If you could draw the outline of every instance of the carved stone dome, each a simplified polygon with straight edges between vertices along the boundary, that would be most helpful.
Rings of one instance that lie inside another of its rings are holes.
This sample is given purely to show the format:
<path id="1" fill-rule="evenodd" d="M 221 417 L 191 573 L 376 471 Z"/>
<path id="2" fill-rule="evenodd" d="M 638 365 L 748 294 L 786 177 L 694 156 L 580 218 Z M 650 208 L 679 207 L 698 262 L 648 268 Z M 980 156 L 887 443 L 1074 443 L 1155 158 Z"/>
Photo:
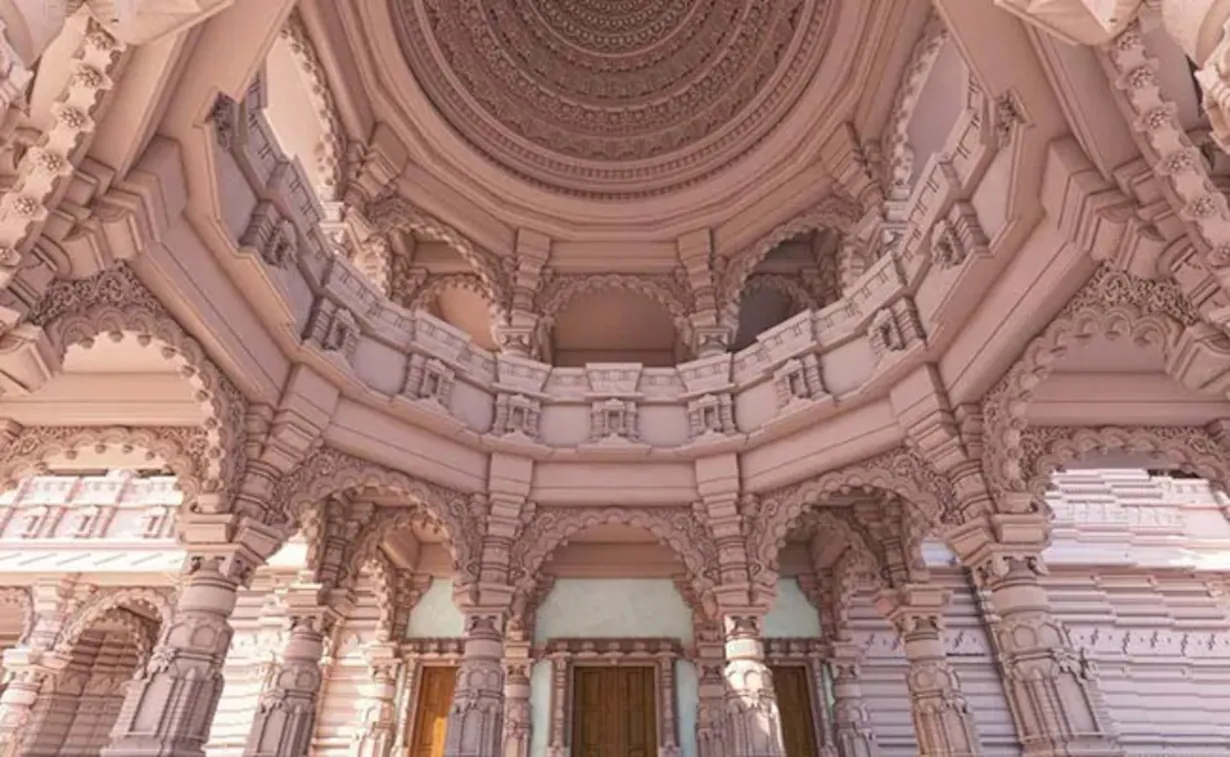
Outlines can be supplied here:
<path id="1" fill-rule="evenodd" d="M 741 157 L 768 135 L 796 102 L 820 65 L 830 13 L 826 0 L 408 0 L 393 0 L 402 49 L 421 87 L 450 125 L 488 159 L 523 178 L 557 191 L 590 196 L 634 196 L 667 192 L 706 178 Z"/>

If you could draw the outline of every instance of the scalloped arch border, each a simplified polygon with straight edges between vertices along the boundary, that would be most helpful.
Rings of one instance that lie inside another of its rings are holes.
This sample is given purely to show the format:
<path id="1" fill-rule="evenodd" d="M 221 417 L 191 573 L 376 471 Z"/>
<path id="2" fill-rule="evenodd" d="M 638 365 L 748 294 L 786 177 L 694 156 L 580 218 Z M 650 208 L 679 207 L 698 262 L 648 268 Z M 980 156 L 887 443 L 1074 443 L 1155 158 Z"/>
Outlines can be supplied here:
<path id="1" fill-rule="evenodd" d="M 1138 345 L 1159 345 L 1167 362 L 1183 332 L 1200 321 L 1181 291 L 1170 282 L 1159 282 L 1136 278 L 1125 272 L 1102 266 L 1049 324 L 1027 344 L 1021 356 L 986 395 L 982 403 L 982 412 L 988 443 L 984 446 L 983 464 L 993 496 L 1008 491 L 1028 492 L 1022 466 L 1022 435 L 1028 425 L 1026 414 L 1036 388 L 1053 373 L 1056 363 L 1072 348 L 1097 335 L 1111 339 L 1128 338 Z"/>
<path id="2" fill-rule="evenodd" d="M 769 583 L 776 581 L 780 555 L 787 538 L 809 508 L 822 504 L 831 497 L 860 491 L 868 493 L 883 492 L 900 497 L 905 507 L 913 508 L 932 529 L 938 530 L 955 518 L 956 493 L 951 481 L 939 473 L 914 452 L 904 448 L 896 448 L 860 462 L 829 471 L 800 483 L 779 489 L 764 496 L 756 513 L 748 517 L 751 524 L 748 546 L 754 581 Z"/>
<path id="3" fill-rule="evenodd" d="M 705 605 L 711 605 L 712 591 L 720 580 L 718 548 L 707 528 L 689 507 L 640 508 L 599 507 L 537 509 L 527 526 L 514 543 L 510 555 L 510 582 L 523 603 L 530 598 L 541 579 L 540 571 L 551 555 L 577 533 L 599 525 L 624 525 L 639 528 L 650 533 L 658 543 L 671 549 L 685 566 L 692 589 Z"/>
<path id="4" fill-rule="evenodd" d="M 116 447 L 146 450 L 147 458 L 164 461 L 175 475 L 177 487 L 184 493 L 184 506 L 191 508 L 202 491 L 203 459 L 208 449 L 208 439 L 201 429 L 192 427 L 111 427 L 67 426 L 25 426 L 7 440 L 0 454 L 0 486 L 15 487 L 23 477 L 47 473 L 45 461 L 59 454 L 73 459 L 78 450 L 88 447 Z"/>
<path id="5" fill-rule="evenodd" d="M 208 440 L 208 448 L 202 460 L 199 494 L 218 494 L 222 511 L 229 511 L 247 465 L 244 428 L 248 401 L 206 355 L 203 348 L 178 322 L 140 281 L 128 265 L 121 262 L 85 280 L 55 280 L 29 316 L 30 323 L 43 329 L 61 363 L 71 345 L 92 348 L 99 336 L 119 342 L 133 337 L 142 347 L 157 347 L 165 359 L 175 364 L 181 376 L 193 387 L 196 399 L 201 403 L 204 419 L 201 426 Z"/>
<path id="6" fill-rule="evenodd" d="M 89 598 L 73 613 L 54 643 L 53 651 L 60 654 L 67 654 L 89 628 L 116 610 L 129 610 L 134 606 L 143 606 L 153 611 L 157 616 L 161 629 L 169 629 L 174 613 L 174 602 L 170 591 L 138 587 L 129 587 L 104 591 Z"/>

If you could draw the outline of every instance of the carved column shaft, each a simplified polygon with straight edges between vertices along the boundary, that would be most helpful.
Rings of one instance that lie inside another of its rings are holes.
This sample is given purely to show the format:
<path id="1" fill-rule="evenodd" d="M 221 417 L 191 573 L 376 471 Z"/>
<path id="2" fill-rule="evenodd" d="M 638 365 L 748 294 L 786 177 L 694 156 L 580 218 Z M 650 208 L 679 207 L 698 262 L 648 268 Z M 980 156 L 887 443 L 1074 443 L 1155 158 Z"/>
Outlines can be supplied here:
<path id="1" fill-rule="evenodd" d="M 261 693 L 258 706 L 244 751 L 245 757 L 305 757 L 311 744 L 317 712 L 317 701 L 322 679 L 321 663 L 326 637 L 335 621 L 324 607 L 316 607 L 312 613 L 290 616 L 290 631 L 285 648 L 268 687 Z M 289 611 L 296 612 L 298 608 L 292 606 Z"/>
<path id="2" fill-rule="evenodd" d="M 1124 753 L 1106 713 L 1091 664 L 1074 650 L 1066 628 L 1051 614 L 1047 596 L 1037 577 L 1042 565 L 1035 559 L 993 555 L 972 568 L 977 582 L 987 590 L 1000 621 L 993 629 L 1004 669 L 1004 690 L 1015 717 L 1024 753 L 1027 757 L 1075 754 L 1115 755 Z"/>
<path id="3" fill-rule="evenodd" d="M 397 645 L 390 643 L 374 643 L 364 650 L 370 677 L 360 688 L 362 698 L 360 722 L 351 751 L 353 757 L 388 757 L 396 739 L 397 725 L 396 705 L 398 676 L 400 665 Z"/>
<path id="4" fill-rule="evenodd" d="M 233 632 L 228 621 L 236 603 L 238 584 L 249 576 L 256 562 L 237 554 L 193 556 L 188 559 L 174 616 L 161 633 L 160 639 L 143 674 L 130 682 L 112 734 L 113 742 L 100 753 L 108 757 L 168 756 L 187 757 L 202 755 L 223 686 L 222 670 Z"/>
<path id="5" fill-rule="evenodd" d="M 833 678 L 834 714 L 835 735 L 839 754 L 843 757 L 878 757 L 880 753 L 871 725 L 869 714 L 866 710 L 860 675 L 861 671 L 862 650 L 850 641 L 833 641 L 832 646 L 831 670 Z"/>
<path id="6" fill-rule="evenodd" d="M 901 636 L 910 668 L 906 680 L 911 695 L 912 715 L 920 755 L 927 757 L 963 757 L 980 754 L 980 742 L 969 707 L 960 689 L 959 678 L 947 659 L 944 643 L 941 635 L 943 610 L 950 598 L 950 593 L 935 586 L 911 586 L 898 590 L 887 590 L 879 599 L 880 607 Z"/>
<path id="7" fill-rule="evenodd" d="M 503 610 L 469 610 L 467 614 L 463 656 L 457 672 L 457 682 L 447 727 L 444 752 L 445 757 L 496 757 L 501 753 L 503 710 Z"/>
<path id="8" fill-rule="evenodd" d="M 503 746 L 501 754 L 505 757 L 529 757 L 530 753 L 532 729 L 530 695 L 530 651 L 528 642 L 508 644 L 505 653 L 504 671 L 505 675 L 504 684 Z"/>
<path id="9" fill-rule="evenodd" d="M 780 715 L 773 686 L 772 675 L 766 663 L 761 630 L 762 614 L 749 612 L 726 615 L 726 666 L 725 670 L 726 698 L 726 739 L 727 754 L 731 757 L 784 757 Z"/>

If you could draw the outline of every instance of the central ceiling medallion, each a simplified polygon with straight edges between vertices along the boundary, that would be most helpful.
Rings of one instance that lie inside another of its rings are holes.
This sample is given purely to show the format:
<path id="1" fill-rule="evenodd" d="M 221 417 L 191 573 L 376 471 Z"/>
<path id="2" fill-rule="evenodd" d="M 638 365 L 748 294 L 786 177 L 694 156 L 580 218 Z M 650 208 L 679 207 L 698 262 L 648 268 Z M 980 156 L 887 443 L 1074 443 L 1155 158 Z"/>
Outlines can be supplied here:
<path id="1" fill-rule="evenodd" d="M 561 192 L 598 197 L 642 196 L 672 191 L 705 178 L 746 154 L 770 133 L 795 104 L 817 70 L 823 53 L 829 12 L 824 0 L 413 0 L 393 0 L 402 49 L 418 82 L 449 124 L 487 158 L 520 177 Z"/>

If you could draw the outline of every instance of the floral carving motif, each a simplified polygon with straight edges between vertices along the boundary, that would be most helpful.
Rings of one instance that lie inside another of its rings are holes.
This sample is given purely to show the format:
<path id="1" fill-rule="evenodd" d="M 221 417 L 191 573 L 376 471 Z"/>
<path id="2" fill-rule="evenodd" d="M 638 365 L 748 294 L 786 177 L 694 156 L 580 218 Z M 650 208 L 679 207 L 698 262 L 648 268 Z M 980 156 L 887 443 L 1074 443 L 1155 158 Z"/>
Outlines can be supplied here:
<path id="1" fill-rule="evenodd" d="M 1141 279 L 1104 265 L 1041 333 L 1028 344 L 1022 356 L 988 394 L 983 403 L 983 414 L 989 443 L 985 445 L 984 467 L 993 491 L 1026 491 L 1025 473 L 1021 467 L 1021 435 L 1027 424 L 1026 413 L 1035 388 L 1053 372 L 1055 363 L 1072 348 L 1098 334 L 1112 339 L 1125 338 L 1140 346 L 1159 346 L 1167 358 L 1184 329 L 1199 322 L 1199 317 L 1175 283 Z"/>
<path id="2" fill-rule="evenodd" d="M 705 598 L 719 581 L 717 545 L 703 523 L 697 519 L 690 508 L 669 507 L 651 508 L 610 507 L 606 508 L 565 507 L 561 508 L 538 508 L 510 551 L 510 580 L 523 602 L 529 598 L 539 580 L 539 571 L 548 557 L 574 534 L 599 525 L 620 524 L 644 529 L 677 554 L 686 566 L 696 595 Z"/>
<path id="3" fill-rule="evenodd" d="M 87 279 L 74 281 L 65 279 L 55 280 L 30 314 L 29 323 L 43 328 L 62 359 L 69 347 L 76 345 L 89 350 L 102 335 L 114 341 L 134 338 L 139 345 L 160 350 L 163 357 L 177 366 L 181 376 L 191 384 L 202 406 L 204 419 L 201 427 L 209 441 L 198 494 L 215 494 L 219 496 L 218 508 L 228 509 L 247 464 L 244 433 L 247 401 L 206 355 L 201 345 L 188 334 L 125 264 L 118 264 Z"/>

